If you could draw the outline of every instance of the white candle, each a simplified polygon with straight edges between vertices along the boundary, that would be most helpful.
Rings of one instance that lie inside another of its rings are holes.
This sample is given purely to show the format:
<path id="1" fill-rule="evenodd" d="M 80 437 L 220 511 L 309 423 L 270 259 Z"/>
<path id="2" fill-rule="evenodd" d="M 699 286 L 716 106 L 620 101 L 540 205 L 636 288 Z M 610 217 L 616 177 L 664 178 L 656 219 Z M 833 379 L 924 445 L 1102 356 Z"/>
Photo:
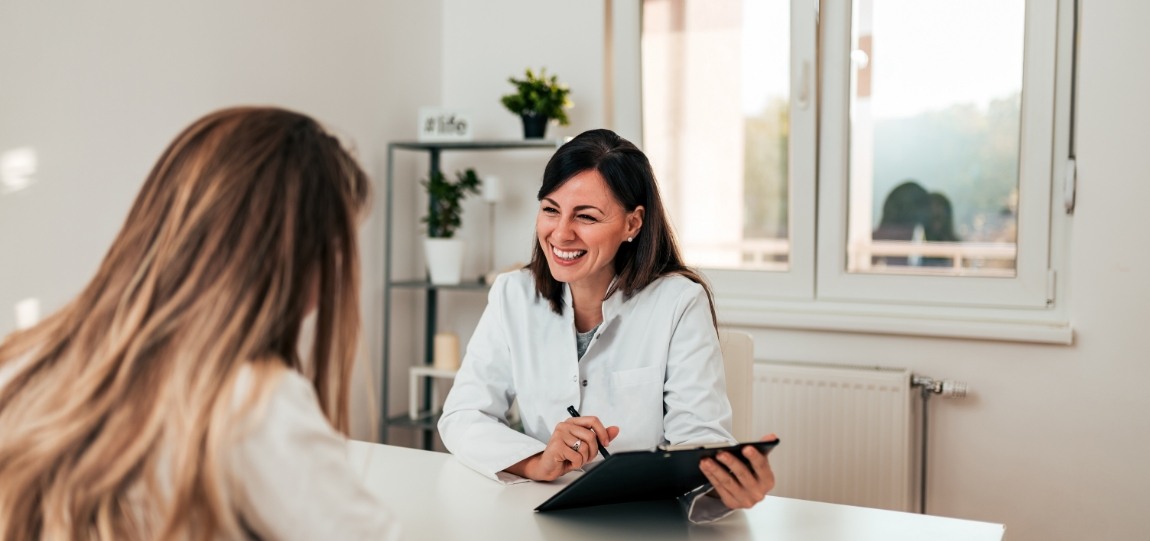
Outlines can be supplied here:
<path id="1" fill-rule="evenodd" d="M 496 203 L 501 199 L 502 195 L 501 186 L 499 177 L 492 175 L 488 175 L 482 178 L 481 192 L 482 198 L 489 203 Z"/>
<path id="2" fill-rule="evenodd" d="M 434 341 L 433 364 L 435 369 L 455 371 L 459 369 L 460 365 L 460 349 L 459 338 L 456 334 L 449 332 L 440 332 L 435 334 Z"/>

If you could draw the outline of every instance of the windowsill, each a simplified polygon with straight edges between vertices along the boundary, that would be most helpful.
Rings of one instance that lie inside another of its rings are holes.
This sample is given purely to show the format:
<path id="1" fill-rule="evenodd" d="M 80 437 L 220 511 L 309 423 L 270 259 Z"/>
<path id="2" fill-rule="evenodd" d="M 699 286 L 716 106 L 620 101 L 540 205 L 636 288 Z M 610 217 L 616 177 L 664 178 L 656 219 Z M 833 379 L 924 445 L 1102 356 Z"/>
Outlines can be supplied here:
<path id="1" fill-rule="evenodd" d="M 1052 310 L 952 309 L 934 307 L 839 303 L 812 301 L 777 301 L 773 300 L 722 298 L 716 297 L 720 324 L 768 328 L 890 335 L 936 337 L 1065 345 L 1072 345 L 1074 337 L 1073 328 L 1059 312 Z"/>

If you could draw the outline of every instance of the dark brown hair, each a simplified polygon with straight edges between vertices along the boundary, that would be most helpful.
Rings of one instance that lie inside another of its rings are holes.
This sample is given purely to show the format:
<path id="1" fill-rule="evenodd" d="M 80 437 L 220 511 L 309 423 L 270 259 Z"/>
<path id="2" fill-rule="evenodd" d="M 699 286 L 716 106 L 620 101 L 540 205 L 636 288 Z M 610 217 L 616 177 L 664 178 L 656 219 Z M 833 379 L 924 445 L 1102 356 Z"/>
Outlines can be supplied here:
<path id="1" fill-rule="evenodd" d="M 633 242 L 622 243 L 612 261 L 617 279 L 606 293 L 604 299 L 619 291 L 628 298 L 662 276 L 673 274 L 681 275 L 701 285 L 707 294 L 713 321 L 717 325 L 713 297 L 709 286 L 698 272 L 684 265 L 672 228 L 663 206 L 654 174 L 648 158 L 633 143 L 606 129 L 585 131 L 560 147 L 546 165 L 541 186 L 536 197 L 540 201 L 558 189 L 571 178 L 585 171 L 595 170 L 602 176 L 616 200 L 630 213 L 641 205 L 645 210 L 642 227 Z M 548 300 L 554 312 L 562 314 L 564 285 L 553 277 L 542 248 L 536 238 L 532 258 L 528 266 L 535 279 L 537 295 Z"/>

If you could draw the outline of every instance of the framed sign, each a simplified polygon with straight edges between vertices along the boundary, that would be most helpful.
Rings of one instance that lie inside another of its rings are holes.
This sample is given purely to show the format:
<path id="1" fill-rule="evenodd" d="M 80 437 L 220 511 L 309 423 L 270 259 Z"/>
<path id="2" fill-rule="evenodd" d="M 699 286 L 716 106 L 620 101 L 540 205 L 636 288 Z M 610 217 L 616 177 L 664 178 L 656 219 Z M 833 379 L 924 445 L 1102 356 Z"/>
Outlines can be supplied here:
<path id="1" fill-rule="evenodd" d="M 472 122 L 469 114 L 461 112 L 428 107 L 419 109 L 418 141 L 426 142 L 472 141 Z"/>

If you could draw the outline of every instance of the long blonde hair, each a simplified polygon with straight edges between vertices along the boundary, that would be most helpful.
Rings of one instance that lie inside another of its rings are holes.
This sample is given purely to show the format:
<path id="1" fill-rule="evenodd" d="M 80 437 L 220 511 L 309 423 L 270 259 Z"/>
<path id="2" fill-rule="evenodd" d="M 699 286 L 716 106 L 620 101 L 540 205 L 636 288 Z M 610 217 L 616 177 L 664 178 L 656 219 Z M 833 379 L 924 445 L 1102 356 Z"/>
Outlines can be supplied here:
<path id="1" fill-rule="evenodd" d="M 198 538 L 242 535 L 224 473 L 226 445 L 240 416 L 259 402 L 248 399 L 238 412 L 232 399 L 237 376 L 245 366 L 256 373 L 254 395 L 265 396 L 270 375 L 291 369 L 309 374 L 328 420 L 345 435 L 348 429 L 348 386 L 359 333 L 357 226 L 370 196 L 367 177 L 334 137 L 308 116 L 276 108 L 232 108 L 209 114 L 183 131 L 157 161 L 95 277 L 75 300 L 33 328 L 12 334 L 0 346 L 0 368 L 14 375 L 0 391 L 0 539 L 75 538 L 121 539 Z M 318 303 L 313 348 L 306 369 L 296 350 L 302 322 L 312 303 Z M 129 491 L 143 487 L 157 518 L 145 519 L 129 503 Z"/>

